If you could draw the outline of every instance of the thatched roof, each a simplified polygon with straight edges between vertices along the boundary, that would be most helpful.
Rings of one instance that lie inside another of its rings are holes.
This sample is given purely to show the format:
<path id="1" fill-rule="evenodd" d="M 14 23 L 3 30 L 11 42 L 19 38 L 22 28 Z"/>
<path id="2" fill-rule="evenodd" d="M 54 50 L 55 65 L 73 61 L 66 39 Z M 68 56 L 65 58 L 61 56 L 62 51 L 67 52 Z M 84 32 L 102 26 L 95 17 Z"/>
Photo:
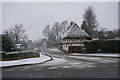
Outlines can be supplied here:
<path id="1" fill-rule="evenodd" d="M 75 23 L 73 22 L 71 22 L 70 26 L 67 31 L 62 37 L 63 38 L 77 38 L 90 37 L 86 32 Z"/>

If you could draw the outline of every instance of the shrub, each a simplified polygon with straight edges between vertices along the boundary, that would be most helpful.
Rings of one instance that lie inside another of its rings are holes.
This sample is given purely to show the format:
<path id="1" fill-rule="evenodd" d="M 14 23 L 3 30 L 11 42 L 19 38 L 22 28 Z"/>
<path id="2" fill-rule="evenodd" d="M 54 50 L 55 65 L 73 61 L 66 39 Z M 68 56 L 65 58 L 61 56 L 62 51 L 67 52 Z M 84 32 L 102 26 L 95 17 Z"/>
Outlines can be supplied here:
<path id="1" fill-rule="evenodd" d="M 1 36 L 0 41 L 1 39 L 2 43 L 0 43 L 1 48 L 2 46 L 2 51 L 9 52 L 15 51 L 16 50 L 15 46 L 14 41 L 12 38 L 5 34 L 1 34 L 3 35 L 0 35 Z"/>
<path id="2" fill-rule="evenodd" d="M 10 52 L 2 54 L 2 60 L 10 60 L 19 59 L 30 58 L 35 57 L 39 57 L 40 55 L 38 51 L 20 51 L 18 52 Z"/>
<path id="3" fill-rule="evenodd" d="M 86 52 L 95 53 L 99 52 L 102 53 L 119 53 L 120 51 L 119 49 L 120 45 L 120 40 L 92 40 L 90 41 L 83 41 L 84 47 L 86 48 Z"/>

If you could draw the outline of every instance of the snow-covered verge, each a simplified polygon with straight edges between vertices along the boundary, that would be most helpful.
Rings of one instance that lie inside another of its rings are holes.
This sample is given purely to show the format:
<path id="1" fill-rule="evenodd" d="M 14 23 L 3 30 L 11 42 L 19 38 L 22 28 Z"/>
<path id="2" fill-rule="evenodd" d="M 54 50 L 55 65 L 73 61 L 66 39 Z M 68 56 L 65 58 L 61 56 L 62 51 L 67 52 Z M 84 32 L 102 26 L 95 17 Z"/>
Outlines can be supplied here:
<path id="1" fill-rule="evenodd" d="M 120 53 L 111 54 L 109 53 L 100 53 L 88 54 L 77 53 L 73 53 L 69 55 L 74 55 L 83 56 L 81 55 L 85 56 L 83 55 L 88 56 L 97 56 L 110 57 L 117 57 L 115 58 L 120 57 Z"/>
<path id="2" fill-rule="evenodd" d="M 107 63 L 118 62 L 118 59 L 109 59 L 108 57 L 108 59 L 97 57 L 88 57 L 84 56 L 86 57 L 80 56 L 70 56 L 68 57 L 75 58 L 82 60 L 93 61 L 99 63 Z"/>
<path id="3" fill-rule="evenodd" d="M 11 66 L 22 65 L 31 64 L 42 63 L 42 62 L 52 59 L 50 57 L 43 55 L 40 53 L 40 57 L 33 58 L 23 59 L 19 60 L 5 61 L 0 61 L 0 67 L 6 67 Z"/>

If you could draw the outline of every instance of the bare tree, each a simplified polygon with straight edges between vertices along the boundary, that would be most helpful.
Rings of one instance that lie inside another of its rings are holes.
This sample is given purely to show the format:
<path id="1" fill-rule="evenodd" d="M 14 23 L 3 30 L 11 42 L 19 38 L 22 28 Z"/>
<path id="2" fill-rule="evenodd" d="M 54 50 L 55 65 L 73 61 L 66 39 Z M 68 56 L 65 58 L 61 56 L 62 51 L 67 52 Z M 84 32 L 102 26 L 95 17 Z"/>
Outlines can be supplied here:
<path id="1" fill-rule="evenodd" d="M 67 31 L 69 23 L 66 19 L 65 21 L 61 22 L 60 26 L 59 24 L 60 29 L 60 33 L 59 31 L 60 35 L 61 36 Z"/>
<path id="2" fill-rule="evenodd" d="M 11 28 L 10 29 L 5 31 L 4 33 L 15 39 L 17 41 L 21 40 L 19 39 L 27 40 L 27 34 L 25 34 L 25 30 L 23 25 L 21 24 L 17 24 L 15 25 Z"/>
<path id="3" fill-rule="evenodd" d="M 61 30 L 59 26 L 59 22 L 55 22 L 54 26 L 53 24 L 52 30 L 54 34 L 56 37 L 56 39 L 58 39 L 60 35 L 59 34 Z"/>
<path id="4" fill-rule="evenodd" d="M 50 26 L 48 24 L 44 29 L 42 33 L 44 37 L 45 36 L 47 39 L 49 37 L 50 31 Z"/>
<path id="5" fill-rule="evenodd" d="M 51 41 L 55 41 L 56 39 L 56 37 L 53 32 L 51 32 L 48 39 Z"/>
<path id="6" fill-rule="evenodd" d="M 23 30 L 23 25 L 21 24 L 16 24 L 15 26 L 14 24 L 13 32 L 16 40 L 17 42 L 20 38 L 21 39 L 22 36 L 23 38 L 23 35 L 25 32 L 24 28 Z"/>

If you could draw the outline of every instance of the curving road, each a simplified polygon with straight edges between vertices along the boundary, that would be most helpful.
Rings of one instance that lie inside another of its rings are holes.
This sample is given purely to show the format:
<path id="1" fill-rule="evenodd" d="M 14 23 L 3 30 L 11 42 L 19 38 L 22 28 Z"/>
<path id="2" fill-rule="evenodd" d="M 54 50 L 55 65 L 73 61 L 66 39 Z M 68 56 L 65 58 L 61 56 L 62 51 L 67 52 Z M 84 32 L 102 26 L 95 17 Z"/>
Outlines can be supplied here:
<path id="1" fill-rule="evenodd" d="M 29 65 L 21 66 L 12 67 L 6 68 L 2 68 L 2 74 L 3 78 L 118 78 L 118 59 L 116 58 L 98 57 L 79 56 L 73 56 L 65 53 L 61 51 L 58 51 L 46 48 L 47 49 L 42 49 L 42 54 L 46 54 L 52 57 L 52 59 L 51 61 L 40 64 Z"/>

